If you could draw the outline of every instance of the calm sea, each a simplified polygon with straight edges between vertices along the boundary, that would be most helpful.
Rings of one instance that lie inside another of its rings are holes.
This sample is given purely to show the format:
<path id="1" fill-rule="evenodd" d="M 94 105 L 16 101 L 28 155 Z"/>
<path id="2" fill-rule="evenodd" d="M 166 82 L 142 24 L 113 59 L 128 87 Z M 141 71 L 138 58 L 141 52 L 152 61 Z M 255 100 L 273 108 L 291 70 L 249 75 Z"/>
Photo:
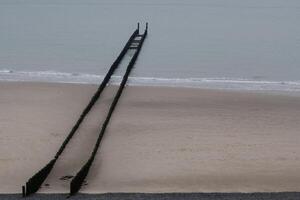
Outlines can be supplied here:
<path id="1" fill-rule="evenodd" d="M 238 89 L 295 90 L 300 91 L 300 0 L 294 0 L 118 0 L 0 0 L 0 80 L 41 81 L 90 83 L 99 83 L 106 72 L 130 35 L 136 27 L 137 22 L 149 22 L 149 34 L 130 80 L 130 84 L 182 86 Z M 119 70 L 114 79 L 115 83 L 119 81 L 122 70 Z"/>

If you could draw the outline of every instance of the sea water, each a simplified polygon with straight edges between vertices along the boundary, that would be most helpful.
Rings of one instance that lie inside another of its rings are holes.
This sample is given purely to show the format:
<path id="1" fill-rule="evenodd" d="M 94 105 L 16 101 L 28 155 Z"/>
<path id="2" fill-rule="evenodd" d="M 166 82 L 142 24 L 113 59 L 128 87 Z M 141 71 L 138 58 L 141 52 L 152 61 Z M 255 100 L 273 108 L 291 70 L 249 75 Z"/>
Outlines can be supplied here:
<path id="1" fill-rule="evenodd" d="M 160 0 L 0 0 L 0 80 L 21 81 L 46 81 L 50 82 L 99 83 L 139 22 L 143 31 L 145 21 L 149 23 L 149 33 L 137 62 L 129 80 L 129 84 L 136 85 L 179 86 L 230 89 L 277 90 L 300 91 L 300 0 Z M 123 71 L 119 70 L 113 78 L 112 83 L 119 83 Z"/>

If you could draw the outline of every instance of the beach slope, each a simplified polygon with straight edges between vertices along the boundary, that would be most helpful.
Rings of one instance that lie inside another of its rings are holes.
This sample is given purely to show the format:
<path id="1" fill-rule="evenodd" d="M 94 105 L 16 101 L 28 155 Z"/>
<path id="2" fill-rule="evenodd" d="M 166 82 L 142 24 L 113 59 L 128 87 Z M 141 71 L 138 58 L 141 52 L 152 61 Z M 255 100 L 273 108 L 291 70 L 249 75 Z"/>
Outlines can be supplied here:
<path id="1" fill-rule="evenodd" d="M 162 87 L 149 87 L 129 86 L 125 90 L 113 115 L 94 164 L 81 191 L 85 193 L 130 192 L 152 193 L 169 192 L 267 192 L 300 191 L 300 97 L 280 94 L 268 94 L 248 92 Z M 93 85 L 41 83 L 0 82 L 0 193 L 20 193 L 23 184 L 52 158 L 97 87 Z M 109 86 L 64 152 L 40 191 L 42 193 L 69 193 L 69 177 L 75 175 L 90 154 L 113 96 L 117 88 L 113 86 Z"/>

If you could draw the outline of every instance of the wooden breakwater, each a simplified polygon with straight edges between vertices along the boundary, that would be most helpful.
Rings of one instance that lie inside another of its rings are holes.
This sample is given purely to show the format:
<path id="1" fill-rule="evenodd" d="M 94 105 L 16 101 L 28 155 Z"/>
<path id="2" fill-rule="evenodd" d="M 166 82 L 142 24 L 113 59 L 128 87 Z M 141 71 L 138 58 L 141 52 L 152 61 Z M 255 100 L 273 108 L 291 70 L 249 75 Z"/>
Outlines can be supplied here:
<path id="1" fill-rule="evenodd" d="M 133 32 L 115 61 L 114 61 L 99 87 L 81 114 L 59 149 L 52 160 L 48 163 L 40 170 L 30 178 L 22 188 L 22 192 L 23 198 L 37 192 L 50 173 L 56 162 L 60 156 L 63 152 L 69 142 L 73 137 L 79 127 L 96 102 L 97 102 L 108 83 L 111 77 L 123 59 L 127 52 L 131 49 L 135 49 L 136 51 L 129 64 L 124 75 L 121 83 L 112 103 L 106 118 L 101 129 L 98 139 L 90 158 L 88 161 L 81 169 L 72 181 L 70 188 L 70 194 L 74 194 L 78 192 L 84 179 L 88 173 L 90 166 L 91 166 L 98 149 L 104 133 L 107 126 L 110 118 L 126 84 L 129 75 L 136 61 L 148 31 L 148 23 L 146 24 L 146 28 L 143 35 L 139 35 L 139 22 L 137 29 Z M 136 38 L 142 38 L 139 40 Z"/>
<path id="2" fill-rule="evenodd" d="M 76 175 L 71 182 L 70 189 L 70 195 L 73 195 L 77 193 L 81 187 L 81 186 L 87 175 L 96 155 L 108 124 L 115 108 L 120 98 L 125 86 L 131 71 L 137 59 L 144 41 L 147 35 L 147 28 L 146 28 L 143 35 L 142 35 L 140 40 L 136 40 L 137 44 L 136 51 L 127 67 L 126 71 L 122 79 L 122 81 L 114 98 L 113 101 L 110 106 L 108 113 L 104 122 L 102 126 L 97 140 L 92 153 L 90 157 L 86 163 L 85 163 L 81 169 Z"/>

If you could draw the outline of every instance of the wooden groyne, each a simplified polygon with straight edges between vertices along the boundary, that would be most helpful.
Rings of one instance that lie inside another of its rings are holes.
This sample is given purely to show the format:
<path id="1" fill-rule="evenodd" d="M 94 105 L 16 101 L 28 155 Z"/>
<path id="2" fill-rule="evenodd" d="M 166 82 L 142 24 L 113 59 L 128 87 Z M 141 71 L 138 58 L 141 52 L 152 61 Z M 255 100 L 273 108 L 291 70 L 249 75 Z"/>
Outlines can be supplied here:
<path id="1" fill-rule="evenodd" d="M 122 81 L 114 98 L 113 101 L 110 106 L 108 113 L 104 122 L 101 128 L 98 138 L 91 155 L 87 162 L 85 164 L 72 180 L 70 186 L 70 195 L 74 195 L 75 194 L 80 190 L 81 186 L 87 175 L 96 155 L 108 124 L 115 108 L 120 98 L 126 84 L 131 71 L 137 59 L 141 49 L 144 41 L 147 35 L 147 26 L 146 28 L 143 35 L 142 35 L 140 40 L 135 40 L 136 45 L 136 51 L 127 67 L 126 71 L 122 79 Z"/>
<path id="2" fill-rule="evenodd" d="M 69 142 L 73 137 L 83 121 L 94 105 L 100 97 L 103 91 L 107 85 L 111 77 L 125 56 L 129 49 L 137 49 L 129 64 L 124 75 L 121 83 L 114 99 L 112 103 L 105 121 L 103 125 L 95 146 L 90 158 L 87 163 L 83 166 L 79 172 L 71 182 L 71 187 L 70 194 L 75 194 L 79 190 L 84 179 L 88 173 L 90 166 L 91 166 L 100 144 L 102 138 L 110 118 L 126 84 L 129 75 L 135 63 L 147 33 L 148 27 L 148 23 L 143 35 L 139 35 L 139 23 L 138 27 L 132 34 L 115 61 L 114 61 L 99 87 L 81 114 L 59 149 L 52 160 L 48 163 L 40 170 L 30 178 L 22 188 L 22 192 L 23 198 L 37 192 L 50 173 L 56 162 L 60 156 L 63 152 Z M 140 41 L 136 39 L 140 37 Z"/>

